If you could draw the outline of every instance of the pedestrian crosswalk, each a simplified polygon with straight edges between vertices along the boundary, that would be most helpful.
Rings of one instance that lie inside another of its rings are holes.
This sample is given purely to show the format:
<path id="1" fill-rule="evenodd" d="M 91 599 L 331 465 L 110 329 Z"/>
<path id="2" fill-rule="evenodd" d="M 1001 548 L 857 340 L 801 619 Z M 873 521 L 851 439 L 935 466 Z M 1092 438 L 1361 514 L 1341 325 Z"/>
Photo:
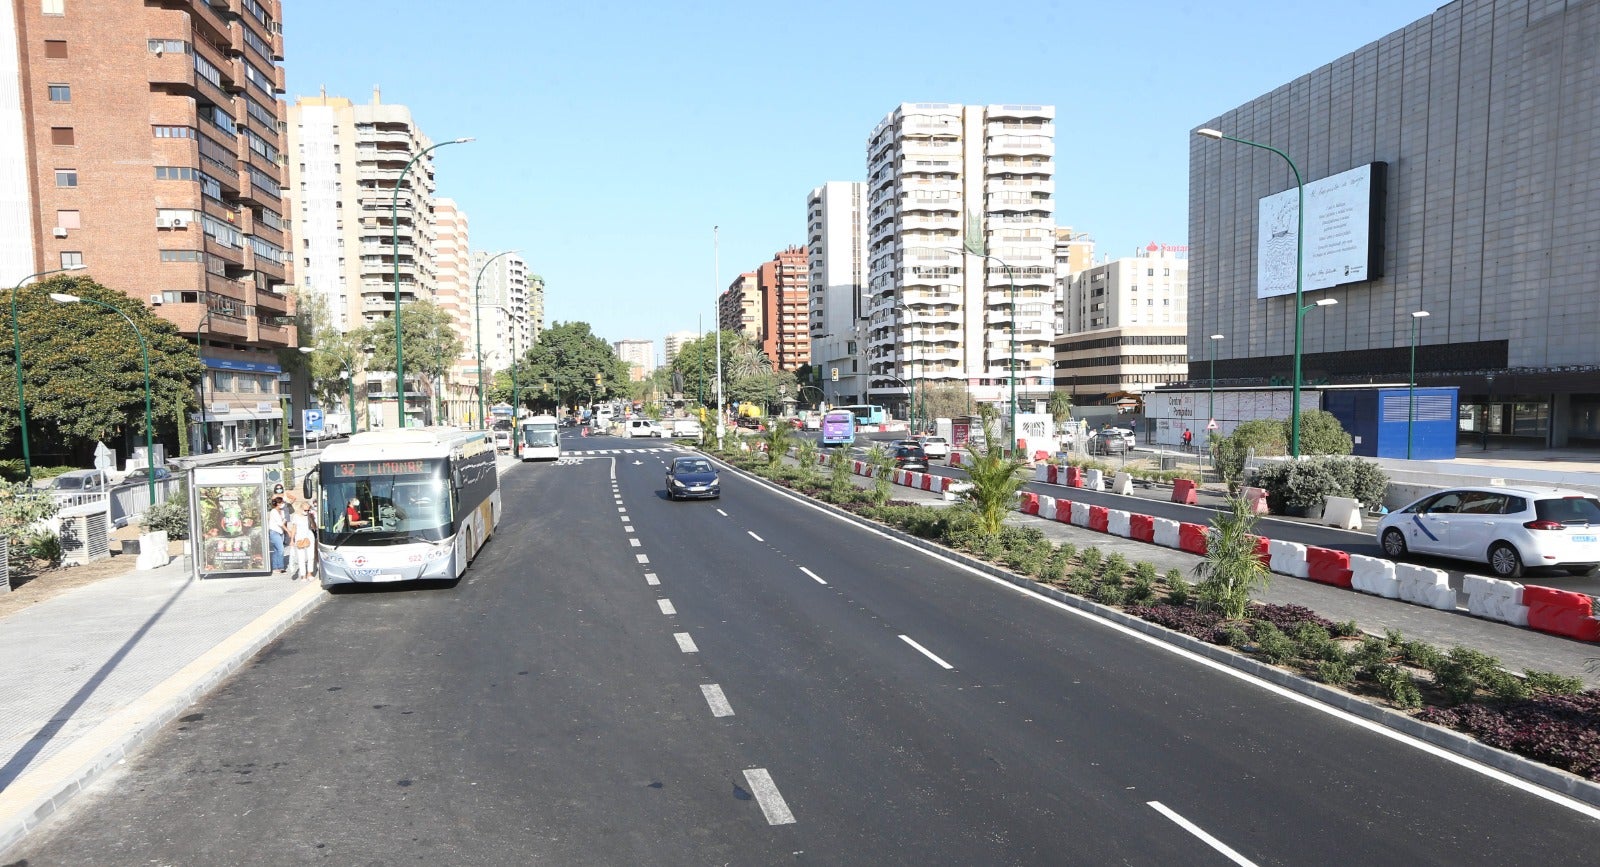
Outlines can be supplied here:
<path id="1" fill-rule="evenodd" d="M 677 447 L 667 447 L 620 449 L 575 449 L 565 446 L 562 453 L 574 455 L 608 455 L 641 454 L 684 453 L 685 449 Z"/>

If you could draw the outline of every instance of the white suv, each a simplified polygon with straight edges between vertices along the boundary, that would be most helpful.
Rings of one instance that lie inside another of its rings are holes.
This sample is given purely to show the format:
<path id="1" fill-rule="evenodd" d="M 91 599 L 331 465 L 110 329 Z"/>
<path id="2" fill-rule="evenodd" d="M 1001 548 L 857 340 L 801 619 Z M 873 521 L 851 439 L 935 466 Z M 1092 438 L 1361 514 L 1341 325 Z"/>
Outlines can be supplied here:
<path id="1" fill-rule="evenodd" d="M 1409 553 L 1432 554 L 1487 564 L 1496 577 L 1509 580 L 1520 577 L 1525 567 L 1558 567 L 1574 575 L 1592 575 L 1600 564 L 1600 497 L 1572 489 L 1486 486 L 1450 489 L 1431 494 L 1381 519 L 1376 535 L 1386 555 L 1397 559 Z"/>

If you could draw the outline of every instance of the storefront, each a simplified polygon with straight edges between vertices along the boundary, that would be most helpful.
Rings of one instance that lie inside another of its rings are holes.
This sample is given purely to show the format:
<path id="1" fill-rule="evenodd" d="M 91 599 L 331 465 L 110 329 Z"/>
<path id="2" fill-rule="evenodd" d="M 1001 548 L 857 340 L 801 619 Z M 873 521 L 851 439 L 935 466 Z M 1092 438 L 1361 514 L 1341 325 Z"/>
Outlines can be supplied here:
<path id="1" fill-rule="evenodd" d="M 283 409 L 278 398 L 282 368 L 272 363 L 204 357 L 206 372 L 201 384 L 201 411 L 189 414 L 191 448 L 195 454 L 243 452 L 280 445 L 283 432 Z"/>

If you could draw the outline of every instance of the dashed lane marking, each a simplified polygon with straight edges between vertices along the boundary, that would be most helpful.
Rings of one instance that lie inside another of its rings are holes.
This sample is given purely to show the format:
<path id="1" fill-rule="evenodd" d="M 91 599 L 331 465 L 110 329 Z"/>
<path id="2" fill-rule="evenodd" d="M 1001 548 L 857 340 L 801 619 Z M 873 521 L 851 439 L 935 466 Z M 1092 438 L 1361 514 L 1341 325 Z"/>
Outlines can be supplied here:
<path id="1" fill-rule="evenodd" d="M 675 633 L 674 637 L 682 653 L 694 653 L 699 650 L 689 633 Z"/>
<path id="2" fill-rule="evenodd" d="M 820 584 L 827 585 L 828 582 L 823 579 L 807 568 L 805 567 L 799 567 L 802 572 L 816 581 Z"/>
<path id="3" fill-rule="evenodd" d="M 898 637 L 906 643 L 946 670 L 950 670 L 954 667 L 934 654 L 914 640 L 908 636 L 903 634 Z"/>
<path id="4" fill-rule="evenodd" d="M 749 769 L 744 771 L 744 776 L 751 792 L 759 804 L 766 819 L 772 825 L 791 824 L 796 822 L 795 818 L 777 788 L 769 772 L 764 769 Z"/>
<path id="5" fill-rule="evenodd" d="M 1256 867 L 1253 863 L 1245 857 L 1158 801 L 1149 801 L 1148 805 L 1234 863 L 1243 867 Z"/>
<path id="6" fill-rule="evenodd" d="M 735 715 L 733 711 L 720 686 L 716 684 L 703 684 L 700 688 L 708 703 L 714 717 L 723 717 Z"/>
<path id="7" fill-rule="evenodd" d="M 676 611 L 671 601 L 667 599 L 658 600 L 658 605 L 663 615 L 676 615 Z"/>

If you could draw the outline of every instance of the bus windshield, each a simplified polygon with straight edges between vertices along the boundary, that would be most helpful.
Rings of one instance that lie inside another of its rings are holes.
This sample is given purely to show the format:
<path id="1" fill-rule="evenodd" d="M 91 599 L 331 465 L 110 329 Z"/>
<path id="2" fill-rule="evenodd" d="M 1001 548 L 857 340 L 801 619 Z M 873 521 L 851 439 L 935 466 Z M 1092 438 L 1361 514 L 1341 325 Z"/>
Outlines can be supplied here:
<path id="1" fill-rule="evenodd" d="M 324 464 L 322 472 L 323 499 L 319 516 L 320 538 L 324 544 L 339 545 L 355 542 L 365 545 L 386 545 L 441 541 L 454 533 L 447 459 L 435 459 L 339 462 Z"/>
<path id="2" fill-rule="evenodd" d="M 524 422 L 522 426 L 523 439 L 524 445 L 538 447 L 558 445 L 559 432 L 557 423 L 553 421 L 545 423 Z"/>

